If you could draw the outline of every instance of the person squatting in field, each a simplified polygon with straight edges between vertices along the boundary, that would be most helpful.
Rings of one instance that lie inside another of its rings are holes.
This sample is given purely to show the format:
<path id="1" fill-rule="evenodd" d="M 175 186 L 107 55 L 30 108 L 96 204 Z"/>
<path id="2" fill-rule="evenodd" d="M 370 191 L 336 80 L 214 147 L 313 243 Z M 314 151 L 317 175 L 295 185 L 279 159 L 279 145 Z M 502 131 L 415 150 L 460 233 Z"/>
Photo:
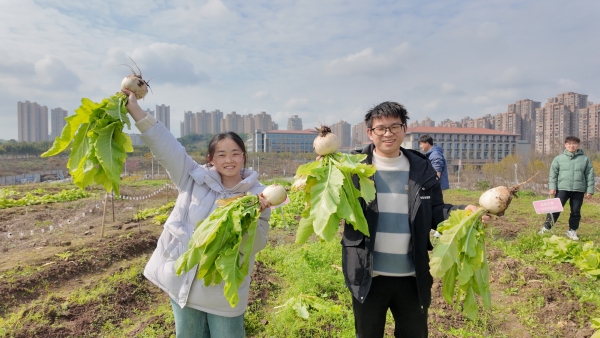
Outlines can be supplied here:
<path id="1" fill-rule="evenodd" d="M 452 209 L 466 208 L 473 211 L 477 209 L 475 205 L 457 206 L 444 203 L 438 175 L 425 155 L 415 150 L 401 148 L 407 129 L 408 113 L 402 105 L 394 102 L 383 102 L 370 110 L 365 117 L 368 137 L 373 142 L 358 152 L 368 155 L 365 162 L 376 166 L 377 172 L 373 177 L 376 189 L 376 199 L 366 205 L 361 198 L 361 206 L 368 223 L 370 236 L 366 236 L 353 228 L 352 224 L 345 224 L 341 243 L 343 271 L 346 285 L 351 291 L 356 334 L 360 338 L 383 337 L 387 310 L 391 310 L 395 323 L 394 336 L 416 338 L 428 336 L 428 309 L 431 303 L 431 288 L 434 280 L 429 271 L 429 260 L 428 251 L 433 248 L 430 241 L 430 231 L 447 218 Z M 358 187 L 358 179 L 353 177 L 354 184 Z M 490 217 L 484 216 L 483 221 L 487 222 Z"/>
<path id="2" fill-rule="evenodd" d="M 590 199 L 594 192 L 594 179 L 595 175 L 592 163 L 588 157 L 584 155 L 583 150 L 579 149 L 580 145 L 580 139 L 573 136 L 567 136 L 564 142 L 565 150 L 554 158 L 551 164 L 549 174 L 549 195 L 559 198 L 563 206 L 569 201 L 571 211 L 569 219 L 569 229 L 566 235 L 573 240 L 578 240 L 577 231 L 579 227 L 581 216 L 580 212 L 584 197 Z M 539 233 L 543 234 L 551 229 L 553 224 L 558 220 L 560 212 L 547 214 L 546 219 Z"/>
<path id="3" fill-rule="evenodd" d="M 223 293 L 223 283 L 212 286 L 205 286 L 203 281 L 195 278 L 197 267 L 181 275 L 176 275 L 174 266 L 178 257 L 186 251 L 188 244 L 197 224 L 208 216 L 216 207 L 216 199 L 228 198 L 249 192 L 259 196 L 261 214 L 258 223 L 249 270 L 253 269 L 255 253 L 266 246 L 270 214 L 269 203 L 261 194 L 264 187 L 258 180 L 257 172 L 245 168 L 247 153 L 242 139 L 234 132 L 216 134 L 208 144 L 207 165 L 199 165 L 186 152 L 184 148 L 163 124 L 141 109 L 134 94 L 126 89 L 122 91 L 128 95 L 127 108 L 141 133 L 141 137 L 156 158 L 166 170 L 179 192 L 175 206 L 165 224 L 156 248 L 144 270 L 144 276 L 169 295 L 174 312 L 176 337 L 221 338 L 237 338 L 245 336 L 244 323 L 244 314 L 247 307 L 251 270 L 238 290 L 240 302 L 232 308 Z"/>

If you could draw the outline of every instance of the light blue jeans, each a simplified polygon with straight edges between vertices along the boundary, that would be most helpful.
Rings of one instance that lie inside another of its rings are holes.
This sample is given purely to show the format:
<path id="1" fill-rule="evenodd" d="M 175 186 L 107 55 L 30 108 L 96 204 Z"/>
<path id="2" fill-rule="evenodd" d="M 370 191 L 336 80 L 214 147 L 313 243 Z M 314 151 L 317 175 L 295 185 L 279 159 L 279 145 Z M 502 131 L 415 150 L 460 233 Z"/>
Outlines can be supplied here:
<path id="1" fill-rule="evenodd" d="M 176 334 L 177 338 L 245 338 L 244 321 L 244 315 L 233 317 L 226 317 L 207 313 L 202 311 L 187 307 L 181 308 L 176 302 L 171 299 L 175 322 Z"/>

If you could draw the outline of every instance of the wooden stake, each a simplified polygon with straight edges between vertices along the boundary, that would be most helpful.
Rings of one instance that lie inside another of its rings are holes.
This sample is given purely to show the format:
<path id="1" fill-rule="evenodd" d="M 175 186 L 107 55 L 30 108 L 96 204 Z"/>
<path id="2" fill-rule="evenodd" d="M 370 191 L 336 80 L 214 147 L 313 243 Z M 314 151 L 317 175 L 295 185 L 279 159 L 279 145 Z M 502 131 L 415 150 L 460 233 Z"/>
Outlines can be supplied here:
<path id="1" fill-rule="evenodd" d="M 114 198 L 115 200 L 114 190 L 111 194 L 112 210 L 112 221 L 114 224 L 115 220 L 115 213 Z"/>
<path id="2" fill-rule="evenodd" d="M 103 213 L 102 219 L 101 232 L 101 238 L 105 237 L 104 236 L 105 224 L 106 204 L 107 206 L 108 193 L 106 193 L 104 202 Z"/>

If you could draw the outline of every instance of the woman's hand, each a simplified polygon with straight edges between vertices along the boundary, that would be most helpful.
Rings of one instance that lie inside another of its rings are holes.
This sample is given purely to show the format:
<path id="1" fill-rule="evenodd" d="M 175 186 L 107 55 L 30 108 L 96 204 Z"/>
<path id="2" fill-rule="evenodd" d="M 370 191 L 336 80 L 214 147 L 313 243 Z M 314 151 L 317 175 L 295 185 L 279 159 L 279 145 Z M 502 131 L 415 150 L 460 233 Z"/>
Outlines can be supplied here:
<path id="1" fill-rule="evenodd" d="M 129 113 L 133 118 L 136 122 L 146 117 L 146 114 L 139 105 L 137 101 L 137 99 L 134 93 L 126 89 L 122 89 L 122 92 L 126 94 L 128 97 L 128 101 L 126 107 Z"/>
<path id="2" fill-rule="evenodd" d="M 268 208 L 272 207 L 268 200 L 264 197 L 262 193 L 261 192 L 258 196 L 260 205 L 260 210 L 259 210 L 261 213 Z"/>

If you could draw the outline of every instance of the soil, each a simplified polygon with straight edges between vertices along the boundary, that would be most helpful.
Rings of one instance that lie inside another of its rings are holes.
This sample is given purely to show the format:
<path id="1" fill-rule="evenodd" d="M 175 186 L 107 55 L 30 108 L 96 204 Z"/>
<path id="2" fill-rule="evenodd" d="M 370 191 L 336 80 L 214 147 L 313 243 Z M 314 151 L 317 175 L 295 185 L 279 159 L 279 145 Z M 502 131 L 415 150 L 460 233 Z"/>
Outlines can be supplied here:
<path id="1" fill-rule="evenodd" d="M 124 319 L 131 319 L 132 337 L 150 327 L 162 328 L 156 336 L 168 337 L 174 334 L 172 319 L 159 315 L 139 315 L 169 303 L 168 297 L 140 274 L 128 282 L 118 284 L 113 290 L 84 305 L 69 302 L 69 294 L 75 289 L 95 290 L 99 280 L 130 268 L 133 260 L 149 257 L 163 228 L 149 219 L 138 222 L 132 220 L 136 210 L 160 206 L 174 199 L 175 193 L 164 192 L 142 200 L 115 200 L 114 222 L 112 214 L 112 201 L 108 202 L 104 233 L 102 238 L 102 192 L 96 189 L 96 197 L 77 201 L 12 208 L 0 210 L 0 284 L 0 316 L 19 315 L 23 326 L 6 331 L 12 337 L 96 337 L 106 325 L 122 325 Z M 596 310 L 594 304 L 580 303 L 571 286 L 564 282 L 556 285 L 549 284 L 547 276 L 531 265 L 510 257 L 498 249 L 490 249 L 487 254 L 490 266 L 492 295 L 495 307 L 501 307 L 525 301 L 536 301 L 540 308 L 534 315 L 546 337 L 590 337 L 594 331 L 591 327 L 582 327 L 581 312 L 592 313 Z M 429 312 L 430 338 L 453 337 L 443 332 L 467 326 L 467 319 L 443 299 L 440 280 L 435 280 L 432 290 L 432 304 Z M 264 310 L 269 299 L 280 289 L 277 275 L 261 262 L 257 262 L 253 270 L 249 310 Z M 491 317 L 481 318 L 481 324 L 486 327 L 490 336 L 527 337 L 542 337 L 519 324 L 519 313 L 513 311 L 500 318 Z M 518 220 L 514 222 L 496 222 L 494 236 L 510 238 L 530 225 Z M 294 232 L 274 228 L 269 235 L 271 245 L 294 243 Z M 132 196 L 148 196 L 161 187 L 123 188 L 122 194 Z M 557 264 L 557 270 L 566 275 L 578 275 L 577 268 L 569 264 Z M 44 313 L 43 318 L 29 318 L 32 313 Z M 9 232 L 14 235 L 10 238 L 6 237 Z M 388 328 L 388 335 L 394 331 Z"/>

